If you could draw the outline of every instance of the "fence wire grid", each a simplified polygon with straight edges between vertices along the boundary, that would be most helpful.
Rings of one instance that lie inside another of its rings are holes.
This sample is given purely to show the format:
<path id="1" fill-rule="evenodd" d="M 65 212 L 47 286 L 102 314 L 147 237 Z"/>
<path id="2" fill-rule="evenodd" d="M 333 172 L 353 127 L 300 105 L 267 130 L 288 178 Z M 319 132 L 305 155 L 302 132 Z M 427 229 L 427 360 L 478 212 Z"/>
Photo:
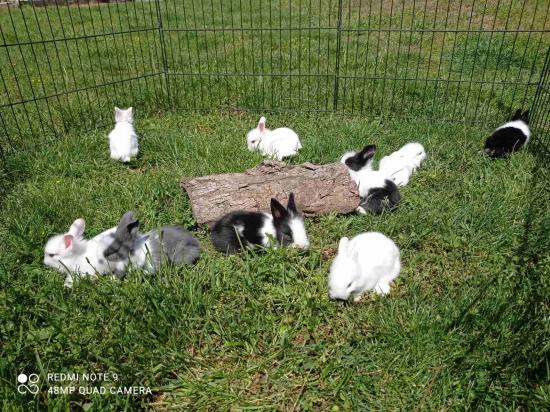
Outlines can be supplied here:
<path id="1" fill-rule="evenodd" d="M 546 0 L 412 0 L 408 1 L 362 0 L 210 0 L 88 1 L 42 0 L 15 7 L 0 8 L 0 152 L 23 150 L 44 138 L 55 137 L 74 130 L 84 130 L 111 123 L 113 106 L 136 106 L 141 113 L 169 109 L 202 111 L 223 110 L 278 111 L 334 113 L 375 117 L 429 118 L 436 122 L 478 123 L 496 126 L 516 108 L 531 108 L 534 127 L 545 150 L 549 145 L 549 60 L 550 48 L 549 19 L 550 3 Z"/>

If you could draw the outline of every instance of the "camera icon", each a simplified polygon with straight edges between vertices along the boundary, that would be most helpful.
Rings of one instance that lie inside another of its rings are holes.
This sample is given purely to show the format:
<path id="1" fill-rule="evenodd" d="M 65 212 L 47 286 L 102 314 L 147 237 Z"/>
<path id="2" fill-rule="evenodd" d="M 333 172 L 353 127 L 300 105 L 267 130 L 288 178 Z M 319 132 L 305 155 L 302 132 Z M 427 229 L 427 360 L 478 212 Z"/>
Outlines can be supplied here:
<path id="1" fill-rule="evenodd" d="M 34 373 L 27 376 L 25 373 L 20 373 L 17 377 L 17 381 L 19 384 L 17 387 L 18 392 L 21 394 L 31 393 L 32 395 L 37 394 L 39 390 L 38 383 L 40 379 L 38 375 Z"/>

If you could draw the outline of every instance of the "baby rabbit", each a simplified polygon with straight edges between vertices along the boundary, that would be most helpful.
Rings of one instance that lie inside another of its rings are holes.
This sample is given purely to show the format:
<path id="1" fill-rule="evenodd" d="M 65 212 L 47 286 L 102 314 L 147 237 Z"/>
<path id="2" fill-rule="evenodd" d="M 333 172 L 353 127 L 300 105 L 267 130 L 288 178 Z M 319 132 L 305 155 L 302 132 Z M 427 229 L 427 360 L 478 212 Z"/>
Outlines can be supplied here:
<path id="1" fill-rule="evenodd" d="M 388 177 L 392 179 L 397 186 L 405 186 L 408 182 L 411 175 L 414 174 L 426 157 L 426 153 L 424 147 L 419 143 L 408 143 L 398 150 L 389 155 L 382 158 L 379 165 L 379 171 L 383 173 Z"/>
<path id="2" fill-rule="evenodd" d="M 276 247 L 272 239 L 284 246 L 293 246 L 304 249 L 308 249 L 309 243 L 305 228 L 302 214 L 297 209 L 293 193 L 290 193 L 286 210 L 276 199 L 271 198 L 271 215 L 266 213 L 243 211 L 234 211 L 227 214 L 217 221 L 213 227 L 211 235 L 214 246 L 218 251 L 229 254 L 237 253 L 243 247 L 258 245 L 266 247 Z"/>
<path id="3" fill-rule="evenodd" d="M 338 254 L 332 262 L 328 279 L 329 297 L 333 299 L 347 300 L 351 297 L 358 302 L 365 291 L 372 290 L 380 294 L 388 294 L 390 290 L 390 284 L 400 273 L 400 252 L 395 243 L 383 234 L 376 232 L 366 232 L 358 235 L 350 240 L 344 236 L 339 243 Z"/>
<path id="4" fill-rule="evenodd" d="M 92 275 L 114 273 L 120 273 L 124 271 L 124 267 L 117 264 L 110 265 L 103 257 L 103 251 L 114 241 L 116 227 L 103 232 L 89 240 L 84 239 L 83 235 L 85 228 L 85 220 L 81 218 L 74 221 L 67 233 L 60 235 L 56 235 L 50 238 L 45 245 L 44 264 L 57 270 L 66 275 L 64 286 L 71 287 L 73 283 L 73 274 Z"/>
<path id="5" fill-rule="evenodd" d="M 298 150 L 302 148 L 298 135 L 292 130 L 288 128 L 278 128 L 274 130 L 270 130 L 265 127 L 266 121 L 266 117 L 261 117 L 256 128 L 249 131 L 247 135 L 247 146 L 250 151 L 258 150 L 264 155 L 280 160 L 286 157 L 296 155 Z"/>
<path id="6" fill-rule="evenodd" d="M 379 214 L 383 211 L 395 208 L 401 199 L 399 190 L 395 183 L 382 172 L 372 170 L 373 157 L 376 150 L 376 145 L 368 145 L 358 152 L 348 152 L 341 157 L 341 162 L 347 167 L 351 177 L 359 187 L 360 204 L 356 210 L 360 213 L 365 214 L 368 212 L 375 214 Z"/>
<path id="7" fill-rule="evenodd" d="M 485 141 L 484 153 L 493 158 L 497 158 L 505 156 L 524 147 L 528 144 L 530 138 L 529 117 L 529 110 L 522 113 L 521 109 L 518 109 L 510 121 L 497 128 L 489 138 Z"/>
<path id="8" fill-rule="evenodd" d="M 115 238 L 111 245 L 104 251 L 103 255 L 110 264 L 127 265 L 131 264 L 153 274 L 160 266 L 163 256 L 172 264 L 193 264 L 200 258 L 200 245 L 198 240 L 182 227 L 175 225 L 169 225 L 144 233 L 139 233 L 139 222 L 135 217 L 133 212 L 129 211 L 123 215 L 115 232 Z"/>
<path id="9" fill-rule="evenodd" d="M 131 107 L 125 110 L 115 107 L 115 128 L 109 133 L 110 151 L 110 158 L 124 162 L 129 162 L 131 158 L 137 156 L 138 152 L 138 139 L 133 126 L 133 108 Z"/>

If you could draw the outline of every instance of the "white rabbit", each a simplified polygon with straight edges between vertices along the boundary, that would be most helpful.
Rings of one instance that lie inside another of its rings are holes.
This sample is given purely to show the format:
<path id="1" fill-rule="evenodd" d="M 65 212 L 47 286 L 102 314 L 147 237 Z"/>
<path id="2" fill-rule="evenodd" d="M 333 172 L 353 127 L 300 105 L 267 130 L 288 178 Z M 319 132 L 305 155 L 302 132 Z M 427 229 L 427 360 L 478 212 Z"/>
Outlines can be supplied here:
<path id="1" fill-rule="evenodd" d="M 332 263 L 328 279 L 329 295 L 331 299 L 347 300 L 351 296 L 358 302 L 365 291 L 372 290 L 380 294 L 388 294 L 390 290 L 390 284 L 399 274 L 401 266 L 399 249 L 392 240 L 379 232 L 366 232 L 358 235 L 350 240 L 344 236 L 339 243 L 338 254 Z"/>
<path id="2" fill-rule="evenodd" d="M 401 199 L 399 190 L 397 186 L 391 179 L 381 172 L 372 170 L 373 157 L 376 150 L 376 145 L 368 145 L 358 152 L 347 152 L 342 156 L 341 161 L 348 169 L 350 176 L 358 186 L 360 200 L 360 204 L 356 210 L 362 214 L 370 213 L 379 214 L 386 210 L 392 210 L 397 206 Z"/>
<path id="3" fill-rule="evenodd" d="M 119 273 L 124 270 L 124 267 L 118 264 L 110 264 L 103 256 L 103 251 L 114 241 L 116 226 L 103 232 L 89 240 L 83 238 L 85 223 L 84 219 L 77 219 L 73 223 L 67 233 L 60 235 L 56 235 L 50 238 L 45 245 L 44 264 L 57 270 L 66 275 L 65 282 L 65 286 L 71 287 L 73 283 L 73 274 L 90 275 L 113 273 Z"/>
<path id="4" fill-rule="evenodd" d="M 138 138 L 133 126 L 133 108 L 131 107 L 125 110 L 115 107 L 115 128 L 109 133 L 110 153 L 110 157 L 115 160 L 119 160 L 123 162 L 129 162 L 131 158 L 137 156 L 139 148 L 138 147 Z"/>
<path id="5" fill-rule="evenodd" d="M 392 179 L 397 186 L 405 186 L 409 181 L 410 176 L 418 169 L 427 156 L 424 147 L 419 143 L 408 143 L 398 150 L 389 155 L 382 158 L 379 165 L 379 171 Z"/>
<path id="6" fill-rule="evenodd" d="M 254 151 L 258 150 L 264 155 L 280 160 L 286 157 L 296 155 L 298 151 L 302 146 L 298 136 L 291 128 L 278 128 L 274 130 L 270 130 L 265 127 L 266 121 L 266 117 L 261 117 L 256 128 L 249 131 L 247 135 L 247 146 L 250 151 Z"/>

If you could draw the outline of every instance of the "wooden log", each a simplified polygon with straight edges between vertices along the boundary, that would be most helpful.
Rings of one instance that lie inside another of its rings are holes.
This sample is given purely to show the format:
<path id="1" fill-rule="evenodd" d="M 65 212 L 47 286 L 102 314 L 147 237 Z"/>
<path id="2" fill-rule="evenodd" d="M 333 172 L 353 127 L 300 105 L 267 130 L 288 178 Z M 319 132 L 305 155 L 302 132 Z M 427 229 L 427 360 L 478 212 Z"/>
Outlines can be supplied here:
<path id="1" fill-rule="evenodd" d="M 243 173 L 234 173 L 182 179 L 180 186 L 187 192 L 194 217 L 199 225 L 206 224 L 210 225 L 226 213 L 236 210 L 259 211 L 269 212 L 272 197 L 286 205 L 289 193 L 293 192 L 299 209 L 307 216 L 323 215 L 331 212 L 342 213 L 349 213 L 355 210 L 359 203 L 357 186 L 350 177 L 346 167 L 340 163 L 324 165 L 316 165 L 309 163 L 295 166 L 272 160 L 264 160 L 261 164 Z"/>

